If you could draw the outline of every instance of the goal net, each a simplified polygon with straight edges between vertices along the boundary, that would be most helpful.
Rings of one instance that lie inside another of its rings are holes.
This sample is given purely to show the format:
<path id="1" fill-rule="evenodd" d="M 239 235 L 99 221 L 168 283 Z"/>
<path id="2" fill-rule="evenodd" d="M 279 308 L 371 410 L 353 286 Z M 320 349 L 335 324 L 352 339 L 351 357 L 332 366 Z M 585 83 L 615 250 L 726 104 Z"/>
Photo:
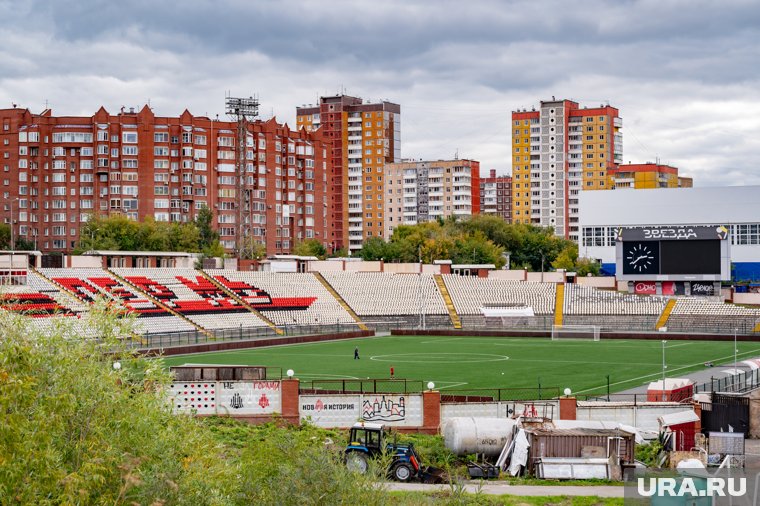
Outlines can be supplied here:
<path id="1" fill-rule="evenodd" d="M 600 327 L 593 325 L 553 325 L 551 336 L 552 340 L 569 339 L 581 339 L 599 341 L 600 339 Z"/>

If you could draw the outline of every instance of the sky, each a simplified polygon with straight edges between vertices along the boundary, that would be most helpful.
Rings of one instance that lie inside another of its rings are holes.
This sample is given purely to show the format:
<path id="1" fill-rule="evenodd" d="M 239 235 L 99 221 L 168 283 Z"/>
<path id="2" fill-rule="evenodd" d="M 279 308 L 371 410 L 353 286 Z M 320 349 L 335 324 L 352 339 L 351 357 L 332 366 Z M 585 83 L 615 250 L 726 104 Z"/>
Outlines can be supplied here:
<path id="1" fill-rule="evenodd" d="M 507 1 L 389 0 L 308 0 L 126 1 L 96 0 L 0 1 L 0 109 L 16 104 L 38 114 L 48 105 L 55 115 L 92 115 L 102 105 L 115 114 L 122 106 L 138 108 L 148 102 L 158 116 L 178 116 L 186 107 L 192 114 L 224 118 L 224 95 L 260 97 L 262 119 L 272 117 L 295 128 L 295 108 L 341 92 L 375 101 L 388 100 L 401 105 L 402 158 L 433 159 L 469 158 L 481 161 L 481 172 L 511 173 L 511 111 L 538 106 L 541 100 L 567 98 L 592 107 L 607 103 L 619 109 L 623 122 L 623 159 L 635 163 L 657 160 L 678 167 L 682 175 L 694 177 L 695 187 L 760 183 L 760 5 L 757 0 L 546 0 Z"/>

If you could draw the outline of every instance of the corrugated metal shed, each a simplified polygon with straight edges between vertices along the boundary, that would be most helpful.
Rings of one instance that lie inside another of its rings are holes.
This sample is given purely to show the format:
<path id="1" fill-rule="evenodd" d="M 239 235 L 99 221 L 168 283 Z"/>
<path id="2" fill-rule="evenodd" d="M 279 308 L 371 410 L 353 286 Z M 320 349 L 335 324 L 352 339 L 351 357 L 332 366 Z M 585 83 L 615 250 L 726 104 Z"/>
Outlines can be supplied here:
<path id="1" fill-rule="evenodd" d="M 618 458 L 623 463 L 633 462 L 635 447 L 635 435 L 629 432 L 617 429 L 570 428 L 572 429 L 532 429 L 526 432 L 530 443 L 527 467 L 533 473 L 536 459 L 548 457 L 552 458 L 559 457 L 573 458 L 583 456 L 584 448 L 587 452 L 594 447 L 602 450 L 603 454 L 599 456 L 606 458 L 613 456 Z"/>

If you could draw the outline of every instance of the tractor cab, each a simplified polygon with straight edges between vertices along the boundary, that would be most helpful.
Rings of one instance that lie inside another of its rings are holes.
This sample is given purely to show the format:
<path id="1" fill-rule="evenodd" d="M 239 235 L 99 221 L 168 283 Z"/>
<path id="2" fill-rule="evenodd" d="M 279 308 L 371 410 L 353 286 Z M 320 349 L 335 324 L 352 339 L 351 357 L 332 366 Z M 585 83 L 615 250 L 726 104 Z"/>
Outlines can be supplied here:
<path id="1" fill-rule="evenodd" d="M 388 475 L 395 480 L 404 482 L 413 479 L 421 479 L 425 470 L 421 469 L 419 457 L 412 444 L 398 444 L 394 441 L 386 442 L 386 429 L 384 425 L 375 423 L 358 422 L 350 430 L 348 444 L 345 451 L 345 460 L 347 466 L 350 470 L 364 474 L 369 470 L 369 460 L 384 453 L 390 456 L 390 462 L 388 470 Z"/>
<path id="2" fill-rule="evenodd" d="M 361 451 L 373 457 L 383 452 L 385 447 L 385 429 L 382 424 L 370 423 L 357 423 L 352 427 L 350 431 L 347 451 L 352 450 Z"/>

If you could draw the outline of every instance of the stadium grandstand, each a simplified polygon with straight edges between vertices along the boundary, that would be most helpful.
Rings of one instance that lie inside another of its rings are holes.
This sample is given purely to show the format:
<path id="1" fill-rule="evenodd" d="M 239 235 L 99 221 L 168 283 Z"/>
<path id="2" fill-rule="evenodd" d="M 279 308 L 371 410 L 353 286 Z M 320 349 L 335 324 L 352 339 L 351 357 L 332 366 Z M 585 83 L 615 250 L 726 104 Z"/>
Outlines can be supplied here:
<path id="1" fill-rule="evenodd" d="M 179 268 L 28 268 L 26 275 L 1 288 L 0 309 L 28 315 L 41 327 L 63 321 L 82 327 L 85 335 L 93 334 L 86 322 L 90 305 L 99 297 L 118 305 L 136 317 L 138 335 L 159 341 L 168 336 L 182 336 L 186 339 L 270 336 L 277 334 L 322 333 L 360 328 L 379 330 L 405 328 L 452 329 L 460 320 L 462 329 L 551 329 L 553 325 L 597 325 L 604 331 L 653 331 L 721 333 L 728 334 L 736 331 L 746 334 L 760 332 L 760 309 L 724 302 L 718 297 L 639 295 L 572 283 L 528 281 L 451 274 L 375 272 L 274 272 Z"/>

